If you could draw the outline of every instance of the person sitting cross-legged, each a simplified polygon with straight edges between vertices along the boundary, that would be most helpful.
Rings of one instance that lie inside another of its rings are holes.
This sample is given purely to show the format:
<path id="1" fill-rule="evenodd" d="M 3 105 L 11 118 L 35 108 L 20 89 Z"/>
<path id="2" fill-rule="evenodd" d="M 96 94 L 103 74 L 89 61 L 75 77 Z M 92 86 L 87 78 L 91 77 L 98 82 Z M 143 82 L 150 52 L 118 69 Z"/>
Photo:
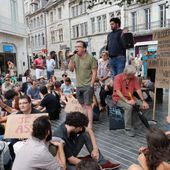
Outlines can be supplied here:
<path id="1" fill-rule="evenodd" d="M 90 155 L 89 157 L 93 158 L 94 159 L 100 164 L 103 169 L 107 168 L 111 169 L 115 169 L 119 167 L 121 165 L 117 163 L 116 164 L 112 163 L 104 158 L 102 154 L 101 154 L 97 145 L 95 136 L 93 131 L 91 128 L 87 128 L 88 124 L 88 120 L 87 116 L 79 112 L 72 112 L 66 115 L 66 121 L 57 128 L 54 131 L 53 136 L 55 137 L 59 137 L 64 140 L 65 143 L 64 148 L 67 164 L 67 170 L 71 170 L 75 169 L 75 167 L 81 160 L 78 156 L 78 155 L 83 147 L 85 145 Z"/>
<path id="2" fill-rule="evenodd" d="M 63 149 L 64 144 L 61 142 L 51 141 L 52 137 L 51 123 L 50 122 L 48 118 L 48 116 L 42 116 L 38 118 L 33 122 L 33 128 L 32 135 L 21 148 L 20 148 L 16 154 L 16 157 L 13 164 L 12 170 L 60 170 L 64 170 L 66 169 L 65 164 L 65 157 Z M 58 148 L 57 153 L 55 157 L 49 152 L 49 147 L 48 147 L 50 142 L 55 146 Z"/>
<path id="3" fill-rule="evenodd" d="M 135 134 L 133 130 L 132 121 L 132 114 L 133 106 L 138 105 L 142 107 L 144 109 L 148 109 L 149 107 L 148 103 L 145 101 L 139 84 L 137 77 L 135 77 L 136 70 L 134 66 L 132 65 L 127 65 L 124 70 L 124 73 L 118 74 L 114 79 L 113 92 L 112 99 L 115 104 L 116 102 L 116 105 L 122 108 L 123 108 L 124 112 L 125 126 L 125 134 L 131 137 L 135 136 Z M 141 100 L 136 99 L 133 95 L 135 91 L 136 91 L 139 96 Z"/>

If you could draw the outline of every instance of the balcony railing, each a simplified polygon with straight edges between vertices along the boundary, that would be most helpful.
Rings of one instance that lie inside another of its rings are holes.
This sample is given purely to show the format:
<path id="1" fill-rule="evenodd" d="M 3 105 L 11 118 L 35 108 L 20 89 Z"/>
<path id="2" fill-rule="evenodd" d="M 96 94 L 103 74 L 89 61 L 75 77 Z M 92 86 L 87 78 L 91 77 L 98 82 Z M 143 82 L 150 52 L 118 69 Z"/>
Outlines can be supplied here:
<path id="1" fill-rule="evenodd" d="M 166 19 L 168 20 L 165 20 L 165 22 L 159 21 L 153 22 L 146 24 L 145 23 L 132 26 L 130 26 L 128 27 L 129 31 L 135 33 L 136 35 L 147 34 L 152 33 L 152 31 L 156 30 L 170 27 L 170 19 Z"/>
<path id="2" fill-rule="evenodd" d="M 2 16 L 0 16 L 0 32 L 6 33 L 22 37 L 26 37 L 27 35 L 26 28 L 24 24 L 18 22 L 14 22 L 9 18 Z"/>

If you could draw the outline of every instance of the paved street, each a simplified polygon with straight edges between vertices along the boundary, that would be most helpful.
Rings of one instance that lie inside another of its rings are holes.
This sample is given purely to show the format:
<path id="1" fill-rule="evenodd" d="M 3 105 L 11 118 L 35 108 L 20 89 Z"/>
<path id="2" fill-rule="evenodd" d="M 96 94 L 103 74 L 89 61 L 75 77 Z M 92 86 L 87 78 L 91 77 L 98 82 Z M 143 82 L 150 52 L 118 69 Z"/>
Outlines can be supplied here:
<path id="1" fill-rule="evenodd" d="M 107 158 L 114 162 L 118 162 L 122 165 L 121 166 L 120 170 L 124 170 L 128 168 L 132 163 L 137 163 L 138 149 L 139 147 L 144 146 L 145 146 L 146 141 L 145 140 L 145 132 L 146 128 L 140 123 L 140 121 L 136 123 L 137 128 L 136 131 L 137 135 L 133 138 L 125 136 L 123 130 L 109 130 L 107 114 L 105 113 L 101 113 L 100 120 L 101 121 L 95 122 L 94 123 L 94 128 L 95 134 L 97 138 L 97 142 L 101 151 L 106 157 Z M 161 104 L 157 105 L 156 112 L 156 117 L 158 121 L 158 125 L 161 129 L 165 130 L 166 128 L 165 118 L 167 113 L 168 108 L 167 107 L 167 93 L 165 93 L 164 98 L 163 104 Z M 57 127 L 65 118 L 65 114 L 63 111 L 60 116 L 60 120 L 56 122 L 53 122 L 53 128 Z M 151 120 L 152 114 L 152 106 L 145 114 L 148 118 L 150 120 Z M 57 77 L 61 77 L 62 71 L 57 70 L 56 69 L 55 74 Z M 69 76 L 74 79 L 75 75 L 74 74 L 67 71 Z M 87 154 L 87 152 L 85 148 L 82 152 L 83 154 Z"/>

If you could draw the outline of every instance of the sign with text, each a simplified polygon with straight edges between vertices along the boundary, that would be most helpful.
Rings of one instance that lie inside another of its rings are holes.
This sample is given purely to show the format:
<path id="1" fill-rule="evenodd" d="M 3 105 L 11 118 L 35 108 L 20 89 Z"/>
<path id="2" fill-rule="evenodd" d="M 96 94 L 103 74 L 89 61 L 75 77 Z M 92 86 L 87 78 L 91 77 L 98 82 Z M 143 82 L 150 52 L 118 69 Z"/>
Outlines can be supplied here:
<path id="1" fill-rule="evenodd" d="M 5 129 L 5 133 L 4 137 L 7 138 L 21 138 L 21 139 L 25 138 L 29 138 L 31 136 L 32 128 L 33 121 L 37 118 L 41 116 L 48 116 L 48 113 L 42 113 L 38 114 L 20 114 L 10 115 L 8 116 L 6 125 Z"/>
<path id="2" fill-rule="evenodd" d="M 80 104 L 77 99 L 76 99 L 72 96 L 68 96 L 67 99 L 66 107 L 65 108 L 65 112 L 68 113 L 76 111 L 79 112 L 83 113 L 83 109 L 81 105 Z"/>
<path id="3" fill-rule="evenodd" d="M 160 68 L 160 69 L 156 71 L 156 77 L 155 86 L 158 88 L 165 88 L 169 89 L 170 87 L 170 69 L 164 68 Z"/>
<path id="4" fill-rule="evenodd" d="M 165 30 L 160 30 L 153 32 L 153 40 L 158 40 L 158 51 L 157 49 L 158 56 L 163 57 L 170 57 L 170 29 L 163 29 Z"/>

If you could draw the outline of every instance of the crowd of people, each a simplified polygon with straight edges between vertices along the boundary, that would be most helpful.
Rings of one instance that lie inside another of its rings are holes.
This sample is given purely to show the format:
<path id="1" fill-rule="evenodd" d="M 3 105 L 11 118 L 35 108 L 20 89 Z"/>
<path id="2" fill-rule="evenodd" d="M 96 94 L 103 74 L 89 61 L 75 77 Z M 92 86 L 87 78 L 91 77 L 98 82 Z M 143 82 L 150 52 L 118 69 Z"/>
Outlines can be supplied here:
<path id="1" fill-rule="evenodd" d="M 0 128 L 4 128 L 3 124 L 7 121 L 9 116 L 13 114 L 31 114 L 48 113 L 48 116 L 42 116 L 36 119 L 33 123 L 33 127 L 31 136 L 17 152 L 13 153 L 13 163 L 12 170 L 34 170 L 38 169 L 55 170 L 65 169 L 72 170 L 87 170 L 116 169 L 120 167 L 120 163 L 113 163 L 105 158 L 98 147 L 93 129 L 94 103 L 95 99 L 95 106 L 100 106 L 99 111 L 105 112 L 107 104 L 105 99 L 108 95 L 112 97 L 112 103 L 117 106 L 121 107 L 124 111 L 125 135 L 132 137 L 136 136 L 133 124 L 133 116 L 132 111 L 134 106 L 138 105 L 143 109 L 148 109 L 149 106 L 143 95 L 141 85 L 149 82 L 144 81 L 140 82 L 138 77 L 135 76 L 137 71 L 133 64 L 125 66 L 125 56 L 126 50 L 121 41 L 121 35 L 127 31 L 120 29 L 121 23 L 119 18 L 112 18 L 110 21 L 112 32 L 108 34 L 106 50 L 101 53 L 101 57 L 98 61 L 91 55 L 87 52 L 87 44 L 80 40 L 76 42 L 74 52 L 69 54 L 70 58 L 68 69 L 75 72 L 76 76 L 76 87 L 66 73 L 64 73 L 60 82 L 54 74 L 55 62 L 49 55 L 44 61 L 42 53 L 38 53 L 38 58 L 34 60 L 33 67 L 36 71 L 34 76 L 29 68 L 25 73 L 26 81 L 22 83 L 16 81 L 14 73 L 14 66 L 9 62 L 10 73 L 6 74 L 2 82 L 0 104 L 1 109 L 0 124 Z M 128 170 L 166 170 L 170 169 L 170 165 L 168 163 L 170 154 L 170 141 L 165 133 L 158 129 L 149 129 L 146 137 L 148 146 L 140 149 L 139 161 L 139 165 L 132 165 Z M 51 121 L 60 119 L 60 113 L 65 105 L 65 101 L 70 96 L 75 96 L 83 109 L 83 113 L 75 111 L 67 114 L 65 121 L 52 132 Z M 79 153 L 85 144 L 89 154 L 84 157 L 79 157 Z M 94 90 L 97 82 L 100 88 L 99 96 L 100 101 L 97 101 Z M 20 139 L 9 139 L 13 146 L 22 140 Z M 45 69 L 47 73 L 47 79 L 44 75 Z M 1 134 L 2 141 L 4 131 Z"/>

